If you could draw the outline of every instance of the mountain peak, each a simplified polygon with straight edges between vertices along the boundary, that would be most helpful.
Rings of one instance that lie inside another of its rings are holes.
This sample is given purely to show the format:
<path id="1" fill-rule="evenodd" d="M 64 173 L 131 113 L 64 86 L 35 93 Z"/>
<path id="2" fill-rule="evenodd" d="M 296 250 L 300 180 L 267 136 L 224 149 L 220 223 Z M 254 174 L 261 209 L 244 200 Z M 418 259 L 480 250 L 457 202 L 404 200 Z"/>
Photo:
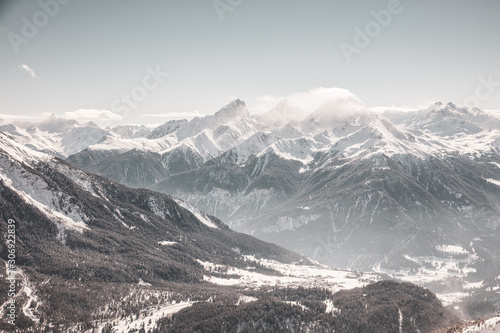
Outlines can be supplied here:
<path id="1" fill-rule="evenodd" d="M 246 106 L 245 102 L 238 98 L 239 99 L 234 100 L 227 104 L 227 106 L 233 105 L 236 106 Z"/>
<path id="2" fill-rule="evenodd" d="M 100 128 L 95 122 L 91 121 L 88 122 L 84 125 L 87 127 L 97 128 Z"/>
<path id="3" fill-rule="evenodd" d="M 218 111 L 215 115 L 217 117 L 245 116 L 249 116 L 249 111 L 247 110 L 245 102 L 239 99 L 236 99 L 226 105 Z"/>

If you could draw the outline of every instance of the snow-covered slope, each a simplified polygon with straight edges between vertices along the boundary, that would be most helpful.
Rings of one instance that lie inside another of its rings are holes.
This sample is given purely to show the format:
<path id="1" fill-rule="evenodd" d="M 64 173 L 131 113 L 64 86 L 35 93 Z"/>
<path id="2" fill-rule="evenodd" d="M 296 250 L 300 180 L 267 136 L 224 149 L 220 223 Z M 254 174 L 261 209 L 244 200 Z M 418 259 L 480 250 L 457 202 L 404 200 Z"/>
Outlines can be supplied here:
<path id="1" fill-rule="evenodd" d="M 147 138 L 152 139 L 157 139 L 174 133 L 182 127 L 186 126 L 189 122 L 186 120 L 173 120 L 159 126 L 152 131 Z"/>
<path id="2" fill-rule="evenodd" d="M 158 139 L 136 138 L 130 139 L 124 138 L 120 136 L 113 133 L 109 133 L 97 144 L 86 146 L 90 149 L 96 151 L 111 151 L 117 153 L 123 153 L 133 149 L 146 150 L 146 151 L 159 152 L 168 148 L 175 144 L 176 140 L 173 138 L 165 137 Z"/>
<path id="3" fill-rule="evenodd" d="M 288 160 L 295 160 L 300 161 L 304 164 L 307 164 L 313 160 L 314 154 L 321 148 L 325 146 L 323 144 L 318 142 L 311 138 L 302 137 L 297 139 L 281 139 L 271 145 L 257 154 L 256 156 L 259 157 L 270 153 L 278 156 L 283 159 Z"/>
<path id="4" fill-rule="evenodd" d="M 217 163 L 234 163 L 239 165 L 247 161 L 251 155 L 254 155 L 260 152 L 278 140 L 280 140 L 278 136 L 271 132 L 257 132 L 242 143 L 235 147 L 230 149 L 222 154 L 219 158 L 215 159 Z"/>
<path id="5" fill-rule="evenodd" d="M 494 316 L 494 317 L 472 321 L 451 327 L 446 328 L 435 331 L 435 333 L 492 333 L 500 331 L 500 316 Z"/>
<path id="6" fill-rule="evenodd" d="M 52 189 L 42 175 L 37 173 L 26 172 L 26 168 L 32 166 L 37 163 L 44 163 L 56 166 L 57 164 L 54 158 L 44 154 L 32 151 L 16 143 L 4 134 L 0 133 L 0 178 L 4 186 L 15 192 L 28 204 L 33 206 L 56 223 L 59 231 L 58 237 L 64 242 L 67 229 L 79 231 L 88 230 L 88 227 L 85 222 L 87 219 L 86 215 L 82 213 L 77 205 L 73 205 L 71 196 L 67 195 L 55 189 Z M 85 180 L 81 179 L 80 184 L 85 184 Z"/>
<path id="7" fill-rule="evenodd" d="M 55 223 L 58 229 L 58 238 L 65 244 L 67 230 L 82 232 L 91 228 L 86 224 L 90 219 L 88 209 L 86 214 L 82 209 L 81 204 L 76 204 L 74 193 L 66 193 L 56 186 L 44 175 L 56 172 L 66 178 L 66 180 L 81 190 L 101 200 L 109 201 L 107 197 L 101 192 L 92 177 L 80 170 L 76 169 L 52 156 L 47 154 L 32 150 L 14 141 L 12 137 L 0 132 L 0 179 L 2 186 L 17 194 L 23 200 L 25 205 L 30 205 Z M 178 200 L 180 206 L 191 212 L 198 222 L 211 228 L 217 228 L 216 224 L 206 215 L 194 207 Z M 117 211 L 113 215 L 115 219 L 120 220 L 121 213 Z"/>

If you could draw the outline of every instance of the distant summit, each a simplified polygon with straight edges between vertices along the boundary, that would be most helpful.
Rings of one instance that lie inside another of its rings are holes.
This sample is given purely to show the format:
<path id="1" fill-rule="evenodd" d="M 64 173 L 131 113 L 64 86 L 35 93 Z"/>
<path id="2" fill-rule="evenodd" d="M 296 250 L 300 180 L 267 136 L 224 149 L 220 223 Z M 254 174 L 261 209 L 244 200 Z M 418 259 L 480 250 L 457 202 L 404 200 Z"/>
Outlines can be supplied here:
<path id="1" fill-rule="evenodd" d="M 224 118 L 229 118 L 239 116 L 250 116 L 250 114 L 246 107 L 246 106 L 245 102 L 239 99 L 235 99 L 237 100 L 232 101 L 215 113 L 215 117 Z"/>

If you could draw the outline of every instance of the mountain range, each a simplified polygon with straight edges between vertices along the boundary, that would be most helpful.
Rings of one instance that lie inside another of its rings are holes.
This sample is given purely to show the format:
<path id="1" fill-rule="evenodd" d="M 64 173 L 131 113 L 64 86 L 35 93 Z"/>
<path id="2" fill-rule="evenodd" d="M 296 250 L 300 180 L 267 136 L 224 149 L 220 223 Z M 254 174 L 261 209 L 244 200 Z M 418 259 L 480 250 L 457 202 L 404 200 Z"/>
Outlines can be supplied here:
<path id="1" fill-rule="evenodd" d="M 0 132 L 0 226 L 3 231 L 14 230 L 14 241 L 6 241 L 11 232 L 2 232 L 0 236 L 0 256 L 4 264 L 0 271 L 0 330 L 22 332 L 270 332 L 335 332 L 403 330 L 410 332 L 426 332 L 460 322 L 432 292 L 414 284 L 383 281 L 381 275 L 330 268 L 280 247 L 231 230 L 218 219 L 205 213 L 183 200 L 148 190 L 130 188 L 97 175 L 89 174 L 52 155 L 36 151 L 16 142 L 13 136 Z"/>
<path id="2" fill-rule="evenodd" d="M 467 295 L 488 292 L 494 303 L 500 300 L 490 292 L 497 290 L 500 273 L 500 157 L 500 119 L 488 112 L 439 102 L 421 110 L 372 112 L 353 95 L 329 101 L 314 110 L 303 110 L 287 100 L 262 115 L 252 115 L 242 100 L 234 100 L 213 115 L 186 120 L 170 121 L 154 129 L 127 125 L 103 129 L 91 123 L 83 125 L 54 117 L 40 124 L 27 126 L 4 125 L 0 129 L 21 145 L 57 156 L 76 167 L 137 189 L 144 188 L 171 195 L 215 217 L 234 229 L 282 246 L 331 266 L 383 273 L 406 281 L 428 283 L 435 291 L 455 295 L 449 299 L 449 304 Z M 443 284 L 451 278 L 459 281 L 457 289 L 447 291 Z"/>

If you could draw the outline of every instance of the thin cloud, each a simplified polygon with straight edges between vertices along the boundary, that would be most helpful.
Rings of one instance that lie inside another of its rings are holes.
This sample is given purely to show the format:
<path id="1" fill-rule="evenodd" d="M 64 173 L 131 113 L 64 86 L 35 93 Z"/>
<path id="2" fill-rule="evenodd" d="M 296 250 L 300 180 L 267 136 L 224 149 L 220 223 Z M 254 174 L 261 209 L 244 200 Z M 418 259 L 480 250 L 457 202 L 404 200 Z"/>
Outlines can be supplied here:
<path id="1" fill-rule="evenodd" d="M 145 114 L 142 116 L 147 117 L 161 118 L 172 119 L 191 119 L 197 117 L 202 117 L 207 115 L 201 113 L 197 111 L 193 112 L 175 112 L 159 114 L 154 114 L 156 113 L 150 114 Z"/>
<path id="2" fill-rule="evenodd" d="M 500 110 L 493 110 L 489 109 L 491 110 L 483 110 L 494 116 L 498 118 L 500 118 Z"/>
<path id="3" fill-rule="evenodd" d="M 79 110 L 65 112 L 60 118 L 75 120 L 79 122 L 92 121 L 101 121 L 120 120 L 124 119 L 120 115 L 108 110 L 102 109 L 104 110 L 92 109 L 77 109 Z"/>
<path id="4" fill-rule="evenodd" d="M 38 76 L 36 74 L 29 66 L 25 64 L 22 64 L 18 66 L 19 69 L 24 72 L 30 75 L 32 79 L 38 79 Z"/>
<path id="5" fill-rule="evenodd" d="M 32 116 L 19 115 L 7 114 L 0 114 L 0 125 L 3 125 L 19 121 L 25 122 L 26 121 L 36 121 L 41 119 L 40 117 Z"/>
<path id="6" fill-rule="evenodd" d="M 336 88 L 330 88 L 318 87 L 305 92 L 294 93 L 287 96 L 276 96 L 266 95 L 257 97 L 253 105 L 249 107 L 252 113 L 259 114 L 269 111 L 283 100 L 287 100 L 290 104 L 303 110 L 305 115 L 309 114 L 328 101 L 342 99 L 350 99 L 358 101 L 362 103 L 358 97 L 346 89 Z"/>

